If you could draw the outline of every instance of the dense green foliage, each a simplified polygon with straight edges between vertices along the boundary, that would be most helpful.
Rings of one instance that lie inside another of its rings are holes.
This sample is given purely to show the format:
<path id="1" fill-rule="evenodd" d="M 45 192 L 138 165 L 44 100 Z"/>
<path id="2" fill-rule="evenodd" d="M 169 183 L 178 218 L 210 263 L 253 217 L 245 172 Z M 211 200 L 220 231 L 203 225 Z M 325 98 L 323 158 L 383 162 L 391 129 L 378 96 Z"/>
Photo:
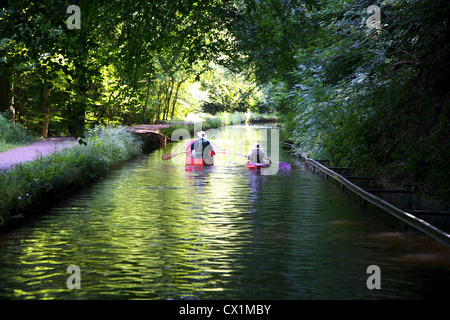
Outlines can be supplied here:
<path id="1" fill-rule="evenodd" d="M 327 157 L 335 164 L 354 166 L 415 188 L 429 192 L 449 201 L 450 181 L 447 168 L 450 150 L 449 131 L 449 23 L 450 3 L 445 0 L 389 0 L 383 1 L 355 0 L 258 0 L 106 1 L 74 1 L 53 0 L 45 2 L 7 1 L 0 9 L 0 112 L 11 111 L 13 119 L 34 132 L 78 135 L 98 123 L 109 124 L 151 123 L 173 119 L 183 120 L 189 114 L 203 112 L 214 114 L 241 112 L 279 112 L 299 149 L 322 158 Z M 81 10 L 81 29 L 69 29 L 66 24 L 69 4 L 77 4 Z M 379 29 L 367 23 L 373 12 L 367 10 L 372 4 L 381 10 Z"/>
<path id="2" fill-rule="evenodd" d="M 297 54 L 298 66 L 295 73 L 298 78 L 290 93 L 290 101 L 294 107 L 294 139 L 304 150 L 332 160 L 336 163 L 359 167 L 366 167 L 372 172 L 387 175 L 392 183 L 398 182 L 437 194 L 448 200 L 450 186 L 448 174 L 448 161 L 450 157 L 449 124 L 449 97 L 448 93 L 450 44 L 448 25 L 450 7 L 448 1 L 399 1 L 383 3 L 381 7 L 382 29 L 369 29 L 361 19 L 370 1 L 353 1 L 344 6 L 329 2 L 313 15 L 318 27 L 317 35 L 308 48 L 299 50 Z"/>
<path id="3" fill-rule="evenodd" d="M 82 186 L 97 179 L 113 168 L 136 156 L 141 153 L 142 142 L 138 137 L 122 128 L 99 127 L 89 131 L 86 140 L 87 146 L 77 144 L 62 151 L 38 158 L 36 160 L 19 164 L 9 170 L 0 173 L 0 225 L 7 224 L 12 219 L 22 218 L 26 214 L 43 207 L 50 201 L 55 201 L 75 188 Z"/>
<path id="4" fill-rule="evenodd" d="M 222 112 L 212 116 L 208 114 L 200 114 L 196 120 L 197 124 L 197 128 L 193 122 L 189 123 L 175 123 L 171 124 L 169 128 L 160 129 L 161 132 L 170 138 L 175 130 L 180 129 L 186 129 L 193 135 L 200 124 L 197 123 L 201 121 L 201 130 L 205 130 L 219 128 L 224 126 L 241 124 L 245 123 L 248 124 L 253 123 L 270 122 L 272 123 L 277 122 L 277 116 L 274 114 L 261 114 L 249 112 L 244 113 L 236 111 L 232 113 Z"/>
<path id="5" fill-rule="evenodd" d="M 266 105 L 263 89 L 256 82 L 255 77 L 244 72 L 238 73 L 233 72 L 228 69 L 218 65 L 212 64 L 210 68 L 202 76 L 200 89 L 208 94 L 202 104 L 202 111 L 214 115 L 219 112 L 244 112 L 249 111 L 258 113 L 261 112 L 269 112 L 269 108 Z"/>
<path id="6" fill-rule="evenodd" d="M 33 139 L 27 132 L 20 123 L 15 124 L 11 121 L 7 119 L 2 115 L 0 113 L 0 152 L 6 151 L 6 150 L 10 149 L 29 144 Z"/>
<path id="7" fill-rule="evenodd" d="M 448 166 L 450 157 L 449 106 L 449 63 L 450 47 L 448 24 L 450 13 L 450 4 L 444 0 L 418 1 L 385 1 L 378 3 L 381 15 L 380 29 L 369 28 L 366 22 L 372 12 L 366 11 L 373 2 L 360 0 L 346 1 L 317 1 L 313 6 L 298 6 L 294 2 L 274 1 L 266 1 L 267 8 L 285 4 L 290 12 L 297 12 L 294 8 L 303 8 L 301 14 L 291 15 L 278 27 L 283 29 L 282 34 L 289 34 L 297 21 L 301 19 L 300 42 L 294 37 L 287 49 L 296 62 L 287 59 L 277 64 L 280 54 L 262 47 L 258 52 L 250 52 L 257 70 L 274 67 L 281 72 L 271 74 L 270 85 L 271 101 L 284 117 L 286 124 L 292 131 L 292 139 L 301 151 L 309 153 L 313 157 L 330 159 L 335 165 L 355 166 L 366 173 L 378 174 L 386 179 L 386 183 L 401 185 L 432 193 L 447 201 L 450 200 L 450 183 Z M 263 15 L 255 14 L 252 18 L 256 26 L 270 24 L 267 17 L 276 14 L 279 19 L 283 19 L 283 14 L 266 8 Z M 260 36 L 272 36 L 271 41 L 283 41 L 275 27 L 271 33 L 267 31 Z M 257 57 L 263 54 L 269 54 L 268 60 Z M 273 62 L 273 66 L 265 66 L 265 60 Z M 268 74 L 264 74 L 261 79 L 266 80 Z"/>
<path id="8" fill-rule="evenodd" d="M 15 121 L 19 121 L 32 131 L 41 131 L 43 136 L 50 134 L 59 135 L 64 134 L 81 135 L 84 129 L 99 123 L 123 124 L 160 121 L 184 116 L 195 108 L 187 85 L 199 80 L 200 74 L 206 71 L 211 61 L 227 61 L 232 53 L 230 43 L 231 36 L 228 30 L 233 4 L 229 1 L 185 1 L 169 2 L 160 0 L 152 1 L 73 1 L 54 0 L 45 2 L 9 1 L 0 7 L 0 90 L 0 112 L 11 110 Z M 69 29 L 66 22 L 71 15 L 65 11 L 71 3 L 80 7 L 80 29 Z"/>

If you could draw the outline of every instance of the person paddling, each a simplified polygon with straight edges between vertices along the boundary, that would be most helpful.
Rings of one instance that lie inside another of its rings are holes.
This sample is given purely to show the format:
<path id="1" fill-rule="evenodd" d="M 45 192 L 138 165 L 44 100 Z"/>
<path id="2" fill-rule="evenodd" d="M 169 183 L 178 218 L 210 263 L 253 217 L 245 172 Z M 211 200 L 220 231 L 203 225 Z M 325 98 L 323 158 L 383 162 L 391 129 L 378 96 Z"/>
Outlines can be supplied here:
<path id="1" fill-rule="evenodd" d="M 260 144 L 259 143 L 255 143 L 251 151 L 248 155 L 247 157 L 250 162 L 257 163 L 266 163 L 270 164 L 272 162 L 270 158 L 268 156 L 265 151 L 260 148 Z"/>
<path id="2" fill-rule="evenodd" d="M 213 159 L 212 157 L 216 154 L 210 141 L 206 139 L 206 134 L 203 130 L 197 133 L 198 137 L 198 138 L 193 141 L 190 146 L 191 154 L 191 158 L 198 159 L 204 158 L 202 159 L 208 164 L 212 165 L 213 163 Z"/>

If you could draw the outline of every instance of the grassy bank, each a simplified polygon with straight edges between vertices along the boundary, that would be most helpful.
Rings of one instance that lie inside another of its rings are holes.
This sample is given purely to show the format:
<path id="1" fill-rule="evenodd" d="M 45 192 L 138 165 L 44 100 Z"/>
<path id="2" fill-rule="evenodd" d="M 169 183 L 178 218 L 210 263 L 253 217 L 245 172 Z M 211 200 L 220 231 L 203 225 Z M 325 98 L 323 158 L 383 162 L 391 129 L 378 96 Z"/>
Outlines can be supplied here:
<path id="1" fill-rule="evenodd" d="M 43 208 L 67 195 L 70 191 L 96 180 L 108 171 L 132 158 L 142 154 L 142 143 L 138 137 L 122 128 L 112 128 L 98 127 L 88 132 L 86 140 L 87 145 L 77 145 L 35 160 L 20 164 L 7 171 L 0 173 L 0 228 L 4 229 L 15 224 L 27 216 Z"/>
<path id="2" fill-rule="evenodd" d="M 11 121 L 6 119 L 3 115 L 0 114 L 0 152 L 2 152 L 15 148 L 27 145 L 33 141 L 34 137 L 30 136 L 25 129 L 21 125 L 17 123 L 15 124 Z"/>
<path id="3" fill-rule="evenodd" d="M 277 119 L 275 115 L 270 115 L 247 112 L 248 113 L 240 112 L 235 112 L 233 113 L 219 113 L 215 115 L 208 115 L 206 114 L 199 117 L 202 119 L 202 130 L 206 130 L 214 128 L 218 128 L 223 126 L 240 124 L 243 123 L 277 122 Z M 168 137 L 171 137 L 173 131 L 177 129 L 182 128 L 189 130 L 190 132 L 194 132 L 194 124 L 178 124 L 170 126 L 169 128 L 159 130 Z"/>

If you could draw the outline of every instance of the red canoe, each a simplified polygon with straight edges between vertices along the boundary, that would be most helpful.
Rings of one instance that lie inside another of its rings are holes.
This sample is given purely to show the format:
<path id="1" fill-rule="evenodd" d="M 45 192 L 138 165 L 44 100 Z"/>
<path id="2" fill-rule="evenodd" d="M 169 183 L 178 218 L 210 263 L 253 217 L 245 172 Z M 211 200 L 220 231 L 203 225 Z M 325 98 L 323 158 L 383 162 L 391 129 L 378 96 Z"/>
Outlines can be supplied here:
<path id="1" fill-rule="evenodd" d="M 192 143 L 196 140 L 190 140 L 185 146 L 184 151 L 186 155 L 185 160 L 185 165 L 204 166 L 210 166 L 214 164 L 213 163 L 209 163 L 211 164 L 205 162 L 204 158 L 191 158 L 191 153 L 192 155 L 191 148 Z M 220 148 L 214 144 L 210 142 L 213 149 L 211 152 L 210 156 L 212 157 L 217 153 L 213 150 L 219 150 Z"/>
<path id="2" fill-rule="evenodd" d="M 269 167 L 269 165 L 265 163 L 255 163 L 248 161 L 246 165 L 246 168 L 249 169 L 253 170 L 257 169 L 261 169 L 263 167 Z"/>

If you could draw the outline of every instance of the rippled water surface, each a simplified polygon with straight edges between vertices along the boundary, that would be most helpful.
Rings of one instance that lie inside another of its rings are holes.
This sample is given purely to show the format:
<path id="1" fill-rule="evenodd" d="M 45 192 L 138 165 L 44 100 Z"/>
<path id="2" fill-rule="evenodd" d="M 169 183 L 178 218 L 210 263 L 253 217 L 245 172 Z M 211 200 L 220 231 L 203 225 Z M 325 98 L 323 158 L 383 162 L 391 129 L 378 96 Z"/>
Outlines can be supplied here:
<path id="1" fill-rule="evenodd" d="M 448 248 L 422 235 L 401 233 L 391 229 L 347 198 L 338 187 L 304 169 L 301 162 L 279 148 L 279 161 L 290 162 L 292 171 L 280 171 L 273 175 L 259 175 L 244 168 L 245 159 L 233 153 L 246 154 L 249 144 L 265 137 L 260 127 L 231 127 L 218 133 L 215 142 L 225 149 L 233 150 L 231 155 L 216 155 L 216 165 L 199 171 L 184 167 L 182 159 L 163 162 L 161 156 L 179 145 L 173 145 L 133 161 L 19 228 L 0 238 L 0 299 L 294 299 L 426 299 L 447 297 L 450 284 L 450 252 Z M 366 269 L 372 264 L 380 267 L 381 289 L 369 290 L 366 283 L 369 276 Z M 81 289 L 68 289 L 67 280 L 70 275 L 66 272 L 69 265 L 77 265 L 81 271 Z M 274 144 L 267 142 L 268 149 L 274 151 Z"/>

